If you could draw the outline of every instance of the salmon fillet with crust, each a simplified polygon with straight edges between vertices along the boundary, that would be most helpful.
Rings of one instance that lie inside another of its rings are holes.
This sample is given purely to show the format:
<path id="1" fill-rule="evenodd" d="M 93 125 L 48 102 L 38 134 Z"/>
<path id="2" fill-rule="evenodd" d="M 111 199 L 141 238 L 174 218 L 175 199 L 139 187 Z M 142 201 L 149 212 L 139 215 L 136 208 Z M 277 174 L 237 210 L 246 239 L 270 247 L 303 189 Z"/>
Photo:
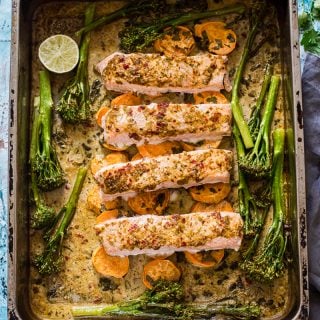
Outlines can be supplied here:
<path id="1" fill-rule="evenodd" d="M 148 105 L 130 106 L 120 106 L 114 109 L 110 109 L 102 119 L 102 126 L 104 129 L 104 141 L 108 144 L 118 148 L 125 148 L 132 145 L 157 144 L 169 140 L 196 143 L 202 140 L 217 140 L 225 136 L 231 136 L 231 121 L 232 117 L 230 104 L 201 104 L 197 105 L 189 104 L 183 104 L 153 103 Z"/>
<path id="2" fill-rule="evenodd" d="M 177 251 L 188 251 L 193 253 L 205 250 L 231 249 L 238 250 L 241 246 L 243 221 L 241 217 L 238 213 L 232 212 L 199 212 L 201 213 L 179 214 L 165 216 L 149 215 L 134 217 L 128 217 L 109 220 L 95 226 L 96 231 L 99 236 L 106 251 L 110 255 L 119 256 L 123 256 L 143 254 L 153 255 L 162 254 L 171 254 Z"/>
<path id="3" fill-rule="evenodd" d="M 194 56 L 187 56 L 179 59 L 171 58 L 158 54 L 151 54 L 135 53 L 127 54 L 116 52 L 100 62 L 96 67 L 97 71 L 101 74 L 107 89 L 120 92 L 136 92 L 153 96 L 169 92 L 196 93 L 207 91 L 219 91 L 224 89 L 230 92 L 231 88 L 226 67 L 227 57 L 205 53 Z"/>
<path id="4" fill-rule="evenodd" d="M 103 196 L 105 200 L 111 200 L 119 196 L 126 199 L 134 196 L 139 192 L 145 192 L 171 188 L 179 188 L 183 187 L 188 188 L 194 186 L 210 183 L 224 182 L 225 183 L 229 182 L 232 165 L 233 155 L 232 151 L 217 149 L 207 149 L 180 153 L 152 158 L 145 158 L 125 163 L 119 163 L 106 166 L 101 169 L 95 174 L 95 178 L 104 193 Z"/>

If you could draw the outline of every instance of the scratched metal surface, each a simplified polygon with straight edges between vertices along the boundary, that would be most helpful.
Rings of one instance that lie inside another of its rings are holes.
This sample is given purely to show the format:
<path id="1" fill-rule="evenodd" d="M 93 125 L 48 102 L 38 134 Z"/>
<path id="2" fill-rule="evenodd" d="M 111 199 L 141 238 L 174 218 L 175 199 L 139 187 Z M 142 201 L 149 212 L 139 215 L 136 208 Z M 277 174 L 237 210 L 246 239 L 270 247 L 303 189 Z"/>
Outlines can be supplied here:
<path id="1" fill-rule="evenodd" d="M 7 187 L 8 157 L 8 117 L 9 81 L 10 51 L 11 25 L 11 0 L 0 0 L 0 319 L 7 319 L 7 234 Z"/>

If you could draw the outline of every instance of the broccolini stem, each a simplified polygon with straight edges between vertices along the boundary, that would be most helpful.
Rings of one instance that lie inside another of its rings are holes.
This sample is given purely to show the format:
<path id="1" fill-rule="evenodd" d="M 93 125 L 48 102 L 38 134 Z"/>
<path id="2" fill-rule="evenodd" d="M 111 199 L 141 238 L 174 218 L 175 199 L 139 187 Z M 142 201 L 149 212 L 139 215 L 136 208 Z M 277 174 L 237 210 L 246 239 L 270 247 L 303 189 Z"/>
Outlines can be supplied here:
<path id="1" fill-rule="evenodd" d="M 64 214 L 61 222 L 57 230 L 56 229 L 56 234 L 63 233 L 65 232 L 72 220 L 75 212 L 79 196 L 81 192 L 85 177 L 87 172 L 87 168 L 83 167 L 81 167 L 78 171 L 75 183 L 74 184 L 72 192 L 67 203 L 64 208 L 65 210 L 65 214 Z"/>
<path id="2" fill-rule="evenodd" d="M 262 14 L 264 11 L 265 4 L 264 3 L 260 13 L 254 20 L 249 32 L 240 63 L 237 69 L 235 74 L 233 86 L 232 91 L 231 105 L 234 119 L 240 131 L 242 139 L 246 149 L 252 148 L 254 146 L 252 138 L 250 132 L 249 128 L 243 116 L 243 112 L 240 104 L 240 100 L 239 96 L 241 80 L 243 75 L 248 58 L 260 25 L 262 18 Z"/>
<path id="3" fill-rule="evenodd" d="M 87 22 L 83 28 L 82 28 L 75 33 L 76 36 L 80 36 L 85 33 L 89 32 L 100 26 L 104 24 L 110 23 L 118 19 L 127 17 L 131 13 L 136 12 L 137 10 L 137 6 L 129 3 L 128 4 L 119 9 L 96 20 L 87 24 Z M 149 3 L 143 3 L 143 8 L 151 7 L 150 8 L 150 10 L 153 6 L 153 3 L 147 4 Z"/>
<path id="4" fill-rule="evenodd" d="M 43 70 L 39 72 L 40 82 L 40 101 L 39 116 L 41 120 L 42 126 L 38 129 L 42 131 L 43 139 L 40 141 L 44 144 L 40 147 L 42 153 L 48 155 L 50 154 L 51 146 L 51 133 L 53 102 L 51 92 L 51 88 L 49 74 L 48 70 Z"/>
<path id="5" fill-rule="evenodd" d="M 280 76 L 272 76 L 271 79 L 270 87 L 268 95 L 265 110 L 261 122 L 260 128 L 265 128 L 262 130 L 260 129 L 254 146 L 253 153 L 259 154 L 260 144 L 262 138 L 265 145 L 265 153 L 269 153 L 270 148 L 270 144 L 269 140 L 271 125 L 276 104 L 277 100 L 279 87 L 280 83 Z"/>
<path id="6" fill-rule="evenodd" d="M 30 151 L 29 158 L 31 169 L 31 186 L 35 203 L 38 204 L 40 200 L 40 197 L 36 179 L 33 168 L 33 164 L 36 158 L 36 156 L 39 144 L 39 138 L 40 118 L 39 109 L 40 101 L 40 97 L 36 97 L 35 96 L 34 101 L 33 120 L 31 138 Z"/>
<path id="7" fill-rule="evenodd" d="M 209 17 L 218 16 L 228 14 L 237 13 L 241 14 L 245 11 L 245 7 L 240 4 L 235 5 L 221 9 L 215 10 L 210 10 L 200 13 L 195 14 L 195 13 L 186 14 L 177 19 L 174 23 L 168 23 L 175 20 L 167 19 L 168 24 L 163 25 L 159 28 L 161 29 L 166 26 L 175 26 L 184 23 L 192 21 Z M 129 4 L 112 13 L 98 19 L 76 32 L 77 37 L 83 33 L 86 33 L 104 24 L 112 22 L 120 18 L 124 18 L 128 17 L 131 13 L 136 12 L 138 8 L 135 6 Z M 141 9 L 144 10 L 148 8 L 148 4 L 144 4 Z M 154 5 L 150 2 L 150 9 L 152 9 Z"/>
<path id="8" fill-rule="evenodd" d="M 79 64 L 77 70 L 76 78 L 83 86 L 84 97 L 87 97 L 90 89 L 88 82 L 88 75 L 87 66 L 89 50 L 90 38 L 90 33 L 86 33 L 83 37 L 80 48 L 79 53 Z M 95 4 L 90 4 L 86 10 L 85 13 L 85 26 L 89 25 L 92 21 L 94 16 L 95 10 Z"/>
<path id="9" fill-rule="evenodd" d="M 192 12 L 185 14 L 173 19 L 164 20 L 164 22 L 160 28 L 161 29 L 168 26 L 177 26 L 181 24 L 211 17 L 215 17 L 223 15 L 231 14 L 235 13 L 239 14 L 243 14 L 245 11 L 246 7 L 242 4 L 237 4 L 218 9 L 208 10 L 204 12 L 198 12 L 196 13 Z"/>
<path id="10" fill-rule="evenodd" d="M 272 66 L 268 63 L 266 66 L 265 71 L 263 82 L 259 96 L 255 105 L 251 112 L 250 120 L 249 120 L 248 124 L 252 138 L 255 140 L 259 130 L 260 122 L 260 112 L 271 81 L 272 72 L 273 70 Z"/>
<path id="11" fill-rule="evenodd" d="M 285 133 L 285 129 L 277 129 L 273 132 L 274 148 L 274 154 L 277 158 L 275 164 L 273 184 L 272 184 L 274 203 L 274 219 L 275 223 L 282 227 L 284 222 L 283 199 L 283 169 L 284 155 Z"/>
<path id="12" fill-rule="evenodd" d="M 141 305 L 137 308 L 130 308 L 128 309 L 119 307 L 117 304 L 113 305 L 98 306 L 94 305 L 84 306 L 72 306 L 72 314 L 74 317 L 97 316 L 114 315 L 126 317 L 147 316 L 154 318 L 163 318 L 175 320 L 192 319 L 208 319 L 217 314 L 229 315 L 236 319 L 256 319 L 260 314 L 260 308 L 256 305 L 243 305 L 211 304 L 202 305 L 191 303 L 187 303 L 177 304 L 169 302 L 167 303 L 149 303 L 147 302 L 140 311 Z"/>
<path id="13" fill-rule="evenodd" d="M 118 305 L 116 304 L 114 305 L 105 305 L 103 306 L 99 305 L 79 306 L 73 306 L 72 309 L 72 313 L 73 317 L 94 316 L 102 316 L 108 313 L 114 312 L 116 311 L 120 311 Z"/>

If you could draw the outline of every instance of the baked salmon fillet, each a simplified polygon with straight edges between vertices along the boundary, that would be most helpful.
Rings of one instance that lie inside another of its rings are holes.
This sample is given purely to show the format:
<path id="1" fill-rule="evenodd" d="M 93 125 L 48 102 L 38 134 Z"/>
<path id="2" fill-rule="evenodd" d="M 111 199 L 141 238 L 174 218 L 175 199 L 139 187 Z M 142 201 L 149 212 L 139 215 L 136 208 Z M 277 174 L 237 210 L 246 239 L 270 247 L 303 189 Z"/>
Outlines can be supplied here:
<path id="1" fill-rule="evenodd" d="M 98 171 L 94 177 L 104 193 L 103 196 L 105 200 L 111 200 L 119 196 L 126 199 L 135 195 L 139 192 L 145 192 L 171 188 L 179 188 L 183 187 L 187 188 L 203 184 L 222 182 L 226 183 L 229 182 L 233 156 L 231 151 L 219 149 L 205 149 L 151 158 L 145 158 L 125 163 L 119 163 L 105 166 Z"/>
<path id="2" fill-rule="evenodd" d="M 200 212 L 198 213 L 167 215 L 168 216 L 147 215 L 135 217 L 130 217 L 108 220 L 95 226 L 97 232 L 107 253 L 116 256 L 123 256 L 143 254 L 151 255 L 164 254 L 171 254 L 177 251 L 188 251 L 193 253 L 205 250 L 231 249 L 238 250 L 241 246 L 243 221 L 241 217 L 238 213 L 232 212 Z"/>
<path id="3" fill-rule="evenodd" d="M 226 67 L 227 57 L 205 53 L 194 56 L 179 57 L 179 59 L 171 58 L 158 54 L 151 54 L 135 53 L 127 54 L 116 52 L 106 58 L 96 66 L 97 71 L 101 74 L 107 89 L 122 92 L 135 92 L 153 96 L 169 92 L 196 93 L 207 91 L 219 91 L 225 88 L 228 92 L 231 88 Z"/>
<path id="4" fill-rule="evenodd" d="M 125 148 L 132 145 L 157 144 L 169 140 L 181 141 L 193 143 L 196 143 L 202 140 L 217 140 L 225 136 L 231 136 L 231 121 L 232 117 L 230 104 L 198 104 L 200 105 L 184 104 L 153 103 L 148 105 L 130 106 L 122 106 L 109 110 L 102 119 L 102 126 L 104 129 L 104 142 L 117 148 Z"/>

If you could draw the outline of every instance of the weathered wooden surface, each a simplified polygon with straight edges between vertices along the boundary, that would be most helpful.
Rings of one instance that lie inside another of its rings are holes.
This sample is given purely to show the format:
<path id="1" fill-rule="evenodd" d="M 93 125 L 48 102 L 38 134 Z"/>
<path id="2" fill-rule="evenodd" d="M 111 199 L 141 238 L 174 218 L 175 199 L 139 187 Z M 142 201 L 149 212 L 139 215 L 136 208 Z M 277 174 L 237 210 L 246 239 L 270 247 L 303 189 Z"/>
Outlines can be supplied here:
<path id="1" fill-rule="evenodd" d="M 11 0 L 0 0 L 0 319 L 7 319 L 7 301 L 6 303 L 7 295 L 7 224 L 7 185 L 8 181 L 7 177 L 8 169 L 8 123 L 9 105 L 8 101 L 9 97 L 9 87 L 10 53 L 11 23 Z"/>

